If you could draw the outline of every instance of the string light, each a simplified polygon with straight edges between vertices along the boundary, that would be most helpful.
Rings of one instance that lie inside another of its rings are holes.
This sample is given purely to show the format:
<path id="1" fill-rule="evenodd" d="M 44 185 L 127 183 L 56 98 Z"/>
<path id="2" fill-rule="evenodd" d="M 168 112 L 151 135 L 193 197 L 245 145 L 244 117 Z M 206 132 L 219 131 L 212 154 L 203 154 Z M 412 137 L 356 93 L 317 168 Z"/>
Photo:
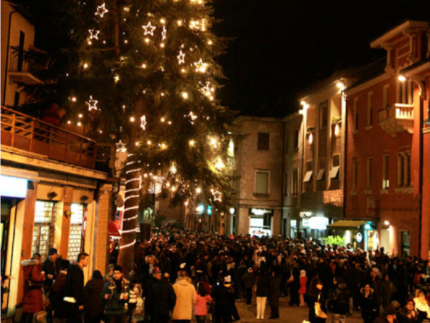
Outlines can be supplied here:
<path id="1" fill-rule="evenodd" d="M 194 140 L 190 140 L 189 143 L 190 146 L 194 146 L 195 145 L 195 141 Z"/>
<path id="2" fill-rule="evenodd" d="M 207 69 L 208 64 L 203 62 L 201 58 L 199 61 L 194 63 L 194 64 L 196 67 L 196 72 L 205 73 Z"/>
<path id="3" fill-rule="evenodd" d="M 71 124 L 71 120 L 69 120 L 68 119 L 67 124 Z"/>
<path id="4" fill-rule="evenodd" d="M 180 64 L 184 64 L 185 62 L 185 54 L 181 51 L 180 50 L 178 57 L 177 55 L 178 61 L 179 66 Z"/>
<path id="5" fill-rule="evenodd" d="M 144 35 L 149 35 L 154 36 L 154 32 L 156 28 L 156 27 L 151 25 L 151 22 L 148 22 L 148 25 L 144 26 L 141 27 L 146 31 L 144 31 Z"/>
<path id="6" fill-rule="evenodd" d="M 162 41 L 166 40 L 167 38 L 167 30 L 165 26 L 163 26 L 162 35 Z"/>
<path id="7" fill-rule="evenodd" d="M 133 116 L 130 117 L 130 122 L 134 122 L 135 121 L 135 117 Z"/>
<path id="8" fill-rule="evenodd" d="M 182 20 L 178 20 L 177 22 L 178 26 L 182 26 Z"/>
<path id="9" fill-rule="evenodd" d="M 76 102 L 77 100 L 77 98 L 76 97 L 72 97 L 71 100 L 72 102 Z"/>
<path id="10" fill-rule="evenodd" d="M 225 168 L 225 164 L 223 162 L 221 158 L 220 157 L 215 165 L 215 169 L 216 168 L 219 170 L 221 170 Z"/>
<path id="11" fill-rule="evenodd" d="M 144 69 L 148 68 L 147 67 L 147 66 L 144 62 L 141 67 Z"/>
<path id="12" fill-rule="evenodd" d="M 78 117 L 81 118 L 83 117 L 83 114 L 79 114 Z"/>
<path id="13" fill-rule="evenodd" d="M 147 145 L 151 145 L 152 144 L 151 140 L 148 140 L 147 143 Z"/>
<path id="14" fill-rule="evenodd" d="M 83 66 L 84 69 L 87 69 L 89 67 L 88 63 L 84 63 Z"/>
<path id="15" fill-rule="evenodd" d="M 172 174 L 176 174 L 177 172 L 177 170 L 175 164 L 172 164 L 171 169 L 170 167 L 170 171 Z"/>
<path id="16" fill-rule="evenodd" d="M 97 10 L 95 14 L 96 16 L 98 15 L 102 18 L 103 18 L 105 13 L 109 12 L 107 8 L 106 10 L 105 4 L 106 5 L 104 2 L 103 4 L 97 7 Z"/>
<path id="17" fill-rule="evenodd" d="M 181 94 L 184 99 L 188 99 L 188 93 L 186 92 L 182 92 L 182 94 Z"/>
<path id="18" fill-rule="evenodd" d="M 145 132 L 146 128 L 146 123 L 147 125 L 146 116 L 144 115 L 140 118 L 141 120 L 141 124 L 140 126 Z"/>
<path id="19" fill-rule="evenodd" d="M 117 83 L 120 79 L 119 75 L 115 75 L 114 78 L 115 83 Z"/>
<path id="20" fill-rule="evenodd" d="M 116 144 L 117 148 L 117 152 L 122 151 L 120 152 L 125 152 L 126 150 L 126 144 L 121 141 L 123 140 L 121 140 L 117 143 Z"/>
<path id="21" fill-rule="evenodd" d="M 78 122 L 77 125 L 78 126 L 80 127 L 82 125 L 81 122 Z"/>
<path id="22" fill-rule="evenodd" d="M 220 191 L 216 190 L 216 191 L 212 189 L 211 191 L 214 197 L 214 201 L 217 201 L 221 202 L 222 200 L 222 193 Z"/>
<path id="23" fill-rule="evenodd" d="M 196 193 L 199 194 L 201 193 L 201 188 L 198 187 L 196 190 Z"/>
<path id="24" fill-rule="evenodd" d="M 136 244 L 136 240 L 134 240 L 134 241 L 126 245 L 121 246 L 118 248 L 123 249 L 124 249 L 132 246 Z"/>

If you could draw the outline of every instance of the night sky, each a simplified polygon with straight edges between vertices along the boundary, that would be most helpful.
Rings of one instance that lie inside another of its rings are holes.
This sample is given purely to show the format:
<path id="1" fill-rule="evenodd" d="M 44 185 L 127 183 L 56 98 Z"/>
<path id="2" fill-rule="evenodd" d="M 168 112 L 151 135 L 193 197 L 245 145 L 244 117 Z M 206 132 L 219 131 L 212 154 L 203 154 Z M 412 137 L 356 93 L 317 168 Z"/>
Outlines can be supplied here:
<path id="1" fill-rule="evenodd" d="M 219 59 L 227 79 L 220 82 L 225 85 L 218 95 L 223 105 L 235 110 L 240 110 L 242 115 L 275 116 L 284 116 L 294 111 L 298 107 L 297 92 L 317 81 L 332 74 L 337 70 L 344 68 L 363 65 L 385 55 L 385 50 L 370 49 L 370 42 L 392 28 L 407 20 L 430 20 L 430 0 L 279 0 L 214 0 L 215 16 L 224 21 L 214 27 L 214 32 L 219 36 L 236 38 L 229 45 L 227 52 Z"/>

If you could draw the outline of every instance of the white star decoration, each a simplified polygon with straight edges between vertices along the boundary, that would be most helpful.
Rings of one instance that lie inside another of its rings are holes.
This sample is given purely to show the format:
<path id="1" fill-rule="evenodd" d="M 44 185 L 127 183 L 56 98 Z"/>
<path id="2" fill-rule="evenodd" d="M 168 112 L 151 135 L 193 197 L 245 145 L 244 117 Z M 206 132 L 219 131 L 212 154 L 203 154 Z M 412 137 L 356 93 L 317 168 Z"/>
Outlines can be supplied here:
<path id="1" fill-rule="evenodd" d="M 144 115 L 139 119 L 141 119 L 141 123 L 140 127 L 144 130 L 146 130 L 146 123 L 147 125 L 146 116 Z"/>
<path id="2" fill-rule="evenodd" d="M 97 110 L 98 110 L 97 106 L 98 102 L 97 100 L 93 100 L 92 96 L 90 94 L 90 100 L 88 101 L 86 101 L 86 103 L 88 106 L 89 111 L 94 110 L 92 109 Z"/>
<path id="3" fill-rule="evenodd" d="M 163 42 L 167 37 L 167 32 L 166 27 L 163 26 L 162 37 Z"/>
<path id="4" fill-rule="evenodd" d="M 194 64 L 196 67 L 196 72 L 200 72 L 202 73 L 206 72 L 206 71 L 208 64 L 203 62 L 201 58 L 199 61 L 194 63 Z"/>
<path id="5" fill-rule="evenodd" d="M 214 197 L 214 201 L 218 201 L 221 202 L 222 200 L 222 194 L 221 192 L 217 190 L 215 191 L 216 190 L 211 190 L 212 193 Z"/>
<path id="6" fill-rule="evenodd" d="M 178 61 L 178 63 L 179 65 L 185 63 L 185 55 L 181 50 L 178 56 L 177 55 Z"/>
<path id="7" fill-rule="evenodd" d="M 105 13 L 109 12 L 105 7 L 105 3 L 103 3 L 103 4 L 97 7 L 97 11 L 96 11 L 95 15 L 99 15 L 102 19 L 103 18 Z"/>
<path id="8" fill-rule="evenodd" d="M 197 118 L 197 116 L 193 114 L 192 110 L 187 116 L 192 120 L 198 119 Z"/>
<path id="9" fill-rule="evenodd" d="M 97 39 L 97 40 L 99 39 L 98 36 L 100 32 L 99 30 L 90 29 L 89 31 L 90 35 L 90 39 Z"/>
<path id="10" fill-rule="evenodd" d="M 117 144 L 116 142 L 117 150 L 118 153 L 120 151 L 125 152 L 126 150 L 126 144 L 124 143 L 120 140 Z"/>
<path id="11" fill-rule="evenodd" d="M 151 25 L 151 22 L 149 22 L 148 25 L 144 26 L 141 27 L 145 30 L 144 35 L 148 35 L 148 34 L 152 36 L 154 36 L 154 31 L 156 28 L 156 27 Z"/>

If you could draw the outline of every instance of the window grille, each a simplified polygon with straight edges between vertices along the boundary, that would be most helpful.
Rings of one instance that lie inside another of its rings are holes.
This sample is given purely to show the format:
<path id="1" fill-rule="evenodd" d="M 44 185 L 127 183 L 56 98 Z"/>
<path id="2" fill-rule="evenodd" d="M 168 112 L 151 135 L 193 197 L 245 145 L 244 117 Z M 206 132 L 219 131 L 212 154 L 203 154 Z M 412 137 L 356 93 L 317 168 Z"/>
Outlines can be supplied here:
<path id="1" fill-rule="evenodd" d="M 84 240 L 83 237 L 82 227 L 84 216 L 84 205 L 82 204 L 73 203 L 71 206 L 71 213 L 70 232 L 69 237 L 68 260 L 76 260 L 79 253 L 83 251 Z"/>
<path id="2" fill-rule="evenodd" d="M 41 201 L 36 201 L 34 224 L 33 233 L 33 240 L 32 253 L 36 253 L 36 252 L 41 254 L 42 259 L 46 259 L 48 255 L 49 248 L 53 247 L 54 240 L 55 226 L 55 220 L 56 206 L 55 202 Z"/>

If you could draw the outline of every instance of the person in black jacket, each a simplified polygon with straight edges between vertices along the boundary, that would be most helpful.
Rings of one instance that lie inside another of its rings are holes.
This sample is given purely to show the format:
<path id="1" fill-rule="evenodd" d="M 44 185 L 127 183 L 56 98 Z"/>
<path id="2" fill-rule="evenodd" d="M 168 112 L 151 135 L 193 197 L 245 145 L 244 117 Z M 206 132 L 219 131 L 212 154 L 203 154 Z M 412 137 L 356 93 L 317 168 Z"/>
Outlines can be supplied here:
<path id="1" fill-rule="evenodd" d="M 167 280 L 161 278 L 162 276 L 161 270 L 157 267 L 154 267 L 153 273 L 154 281 L 147 295 L 146 303 L 145 308 L 149 313 L 150 323 L 168 323 L 169 321 L 170 314 L 175 306 L 176 302 L 176 295 L 173 287 L 169 284 Z"/>
<path id="2" fill-rule="evenodd" d="M 217 283 L 217 287 L 215 287 L 213 292 L 212 297 L 215 303 L 215 308 L 214 313 L 215 319 L 215 323 L 227 323 L 231 321 L 232 312 L 231 305 L 234 301 L 234 295 L 231 291 L 224 283 L 224 279 L 220 279 L 222 280 Z"/>
<path id="3" fill-rule="evenodd" d="M 327 312 L 325 305 L 325 300 L 323 290 L 323 284 L 322 282 L 319 278 L 316 282 L 316 286 L 317 292 L 314 296 L 310 296 L 308 293 L 309 303 L 308 301 L 309 309 L 309 321 L 312 323 L 325 323 L 326 319 L 322 317 L 318 316 L 315 310 L 316 305 L 318 305 L 322 311 L 326 314 Z"/>
<path id="4" fill-rule="evenodd" d="M 45 272 L 44 289 L 45 298 L 50 300 L 50 294 L 53 283 L 59 273 L 62 263 L 65 261 L 59 257 L 57 253 L 57 249 L 51 247 L 48 251 L 48 255 L 47 259 L 43 263 L 42 271 Z M 46 319 L 47 323 L 53 323 L 53 308 L 50 302 L 46 307 Z"/>
<path id="5" fill-rule="evenodd" d="M 83 290 L 84 286 L 84 277 L 83 268 L 87 266 L 89 262 L 89 255 L 86 253 L 80 253 L 77 258 L 77 263 L 73 264 L 69 266 L 65 284 L 64 289 L 64 298 L 67 316 L 67 323 L 81 323 L 81 312 L 84 308 L 84 294 Z"/>
<path id="6" fill-rule="evenodd" d="M 84 305 L 85 323 L 100 323 L 102 318 L 103 310 L 103 305 L 100 295 L 103 289 L 104 283 L 103 276 L 99 270 L 94 270 L 92 277 L 85 286 L 84 291 Z"/>
<path id="7" fill-rule="evenodd" d="M 54 321 L 57 323 L 64 323 L 66 320 L 66 311 L 64 299 L 64 287 L 67 274 L 67 269 L 69 266 L 69 261 L 64 261 L 61 267 L 59 272 L 56 277 L 55 281 L 51 288 L 49 295 L 49 299 L 52 309 L 54 312 Z"/>
<path id="8" fill-rule="evenodd" d="M 264 269 L 260 269 L 259 273 L 256 280 L 256 290 L 257 312 L 257 319 L 264 319 L 264 315 L 265 311 L 267 297 L 269 296 L 269 279 L 268 275 Z"/>
<path id="9" fill-rule="evenodd" d="M 347 286 L 340 277 L 336 278 L 337 285 L 333 293 L 332 300 L 333 308 L 332 310 L 333 314 L 333 318 L 332 322 L 345 322 L 347 313 L 349 309 L 349 294 Z"/>

